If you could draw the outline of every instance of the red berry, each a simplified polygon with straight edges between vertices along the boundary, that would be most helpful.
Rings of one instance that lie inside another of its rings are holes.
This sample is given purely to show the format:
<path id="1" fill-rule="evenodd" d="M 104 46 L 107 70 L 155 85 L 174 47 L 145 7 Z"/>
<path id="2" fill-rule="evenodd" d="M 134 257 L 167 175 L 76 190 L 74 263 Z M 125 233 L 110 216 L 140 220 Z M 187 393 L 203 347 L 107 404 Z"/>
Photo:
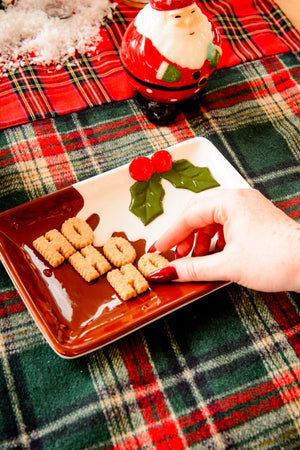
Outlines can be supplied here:
<path id="1" fill-rule="evenodd" d="M 165 150 L 161 150 L 153 154 L 152 159 L 151 157 L 154 166 L 154 170 L 159 173 L 162 173 L 167 171 L 172 167 L 172 163 L 173 163 L 171 154 L 167 151 Z"/>
<path id="2" fill-rule="evenodd" d="M 130 164 L 129 168 L 129 172 L 132 178 L 137 181 L 143 181 L 149 179 L 152 175 L 154 171 L 154 166 L 152 160 L 147 157 L 140 156 L 140 157 L 135 158 Z"/>

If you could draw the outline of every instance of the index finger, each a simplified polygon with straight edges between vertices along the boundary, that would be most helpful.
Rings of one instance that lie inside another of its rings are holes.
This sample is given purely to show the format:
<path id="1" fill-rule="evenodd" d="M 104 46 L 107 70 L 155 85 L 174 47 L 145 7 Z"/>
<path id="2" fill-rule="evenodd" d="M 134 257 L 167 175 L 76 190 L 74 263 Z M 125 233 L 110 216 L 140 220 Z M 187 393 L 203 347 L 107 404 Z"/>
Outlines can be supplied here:
<path id="1" fill-rule="evenodd" d="M 208 225 L 217 224 L 223 224 L 221 209 L 224 202 L 224 197 L 226 189 L 215 188 L 214 190 L 201 192 L 195 196 L 173 223 L 158 239 L 155 244 L 155 248 L 159 251 L 165 251 L 171 249 L 185 239 L 196 230 L 207 227 Z"/>

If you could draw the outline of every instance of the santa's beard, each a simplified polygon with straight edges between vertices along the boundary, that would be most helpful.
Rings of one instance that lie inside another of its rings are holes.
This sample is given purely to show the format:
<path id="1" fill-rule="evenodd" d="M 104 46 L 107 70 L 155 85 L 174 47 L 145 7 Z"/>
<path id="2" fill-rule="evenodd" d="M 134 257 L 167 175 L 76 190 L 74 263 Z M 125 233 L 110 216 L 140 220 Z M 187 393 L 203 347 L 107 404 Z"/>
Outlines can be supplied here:
<path id="1" fill-rule="evenodd" d="M 139 13 L 136 18 L 135 23 L 138 32 L 151 40 L 153 44 L 162 55 L 170 61 L 182 67 L 192 69 L 197 69 L 201 68 L 207 56 L 207 50 L 208 44 L 212 41 L 213 37 L 210 24 L 207 18 L 201 13 L 197 27 L 192 30 L 195 34 L 189 35 L 188 30 L 183 28 L 175 28 L 165 23 L 164 12 L 155 10 L 148 3 Z"/>

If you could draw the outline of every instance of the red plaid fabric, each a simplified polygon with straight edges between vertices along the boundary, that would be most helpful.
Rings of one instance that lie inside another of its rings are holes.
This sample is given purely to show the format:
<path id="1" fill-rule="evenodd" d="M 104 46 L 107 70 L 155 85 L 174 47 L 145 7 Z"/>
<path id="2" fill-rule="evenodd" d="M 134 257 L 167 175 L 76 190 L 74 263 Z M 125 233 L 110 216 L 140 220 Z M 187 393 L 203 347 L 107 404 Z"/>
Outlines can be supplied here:
<path id="1" fill-rule="evenodd" d="M 298 51 L 300 43 L 300 34 L 290 23 L 281 10 L 272 0 L 219 0 L 215 1 L 205 1 L 200 5 L 203 12 L 215 23 L 223 37 L 222 44 L 223 56 L 218 67 L 228 67 L 248 61 L 263 58 L 261 57 L 291 51 Z"/>
<path id="2" fill-rule="evenodd" d="M 0 129 L 30 121 L 53 117 L 110 102 L 131 98 L 134 94 L 120 63 L 119 52 L 121 40 L 128 25 L 139 11 L 120 2 L 114 14 L 114 19 L 100 30 L 102 40 L 94 54 L 90 56 L 86 55 L 73 59 L 64 65 L 60 70 L 30 65 L 9 73 L 0 79 Z M 204 13 L 215 23 L 223 37 L 223 56 L 220 62 L 220 68 L 228 67 L 265 56 L 291 51 L 300 51 L 300 35 L 276 4 L 271 0 L 202 0 L 199 5 Z"/>

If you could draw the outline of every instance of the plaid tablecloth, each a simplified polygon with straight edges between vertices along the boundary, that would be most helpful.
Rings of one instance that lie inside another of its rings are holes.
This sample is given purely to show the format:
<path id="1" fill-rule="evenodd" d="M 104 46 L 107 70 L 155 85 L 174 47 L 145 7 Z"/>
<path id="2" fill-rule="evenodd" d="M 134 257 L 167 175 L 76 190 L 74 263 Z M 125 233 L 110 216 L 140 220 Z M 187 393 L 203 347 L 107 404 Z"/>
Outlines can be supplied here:
<path id="1" fill-rule="evenodd" d="M 0 265 L 0 449 L 173 449 L 299 449 L 300 433 L 300 295 L 289 292 L 270 294 L 248 290 L 232 284 L 165 317 L 118 341 L 79 359 L 65 360 L 56 355 L 45 341 L 17 293 L 4 269 Z M 300 220 L 300 87 L 300 53 L 286 52 L 217 71 L 205 88 L 201 103 L 189 111 L 180 111 L 174 124 L 167 127 L 156 127 L 148 122 L 135 99 L 108 103 L 101 106 L 55 118 L 25 124 L 2 131 L 0 135 L 0 205 L 3 210 L 121 165 L 138 155 L 144 155 L 196 136 L 209 138 L 251 185 L 259 189 L 294 219 Z"/>
<path id="2" fill-rule="evenodd" d="M 38 120 L 88 108 L 108 102 L 131 98 L 134 94 L 120 63 L 119 52 L 121 41 L 127 27 L 139 10 L 128 6 L 119 1 L 112 20 L 100 30 L 102 40 L 96 52 L 89 56 L 85 55 L 71 60 L 64 64 L 60 71 L 52 67 L 45 67 L 30 65 L 15 71 L 9 71 L 5 77 L 0 78 L 0 129 L 29 121 Z M 300 35 L 273 0 L 202 0 L 199 4 L 205 14 L 212 20 L 223 36 L 223 56 L 220 62 L 220 67 L 227 67 L 265 56 L 290 51 L 300 51 Z"/>

